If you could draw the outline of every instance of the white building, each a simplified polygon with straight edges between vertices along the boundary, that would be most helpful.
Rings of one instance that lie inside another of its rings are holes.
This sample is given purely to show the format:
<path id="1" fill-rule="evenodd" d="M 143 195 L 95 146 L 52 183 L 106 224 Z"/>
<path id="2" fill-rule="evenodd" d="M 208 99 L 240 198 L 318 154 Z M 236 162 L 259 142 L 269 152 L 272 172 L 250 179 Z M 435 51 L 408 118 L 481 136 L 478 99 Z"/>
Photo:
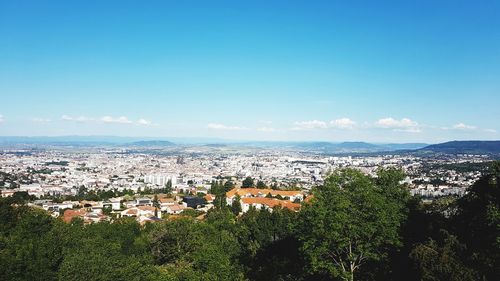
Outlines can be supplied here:
<path id="1" fill-rule="evenodd" d="M 163 187 L 166 185 L 169 180 L 172 182 L 172 186 L 175 186 L 177 183 L 177 178 L 175 175 L 161 174 L 151 174 L 144 176 L 144 182 L 152 184 Z"/>

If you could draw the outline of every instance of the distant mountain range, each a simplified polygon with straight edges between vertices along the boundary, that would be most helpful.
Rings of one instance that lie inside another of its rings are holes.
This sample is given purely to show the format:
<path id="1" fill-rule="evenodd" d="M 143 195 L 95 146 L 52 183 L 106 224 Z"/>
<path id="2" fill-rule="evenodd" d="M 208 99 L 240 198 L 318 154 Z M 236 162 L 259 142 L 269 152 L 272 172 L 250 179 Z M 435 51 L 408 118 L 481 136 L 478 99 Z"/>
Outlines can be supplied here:
<path id="1" fill-rule="evenodd" d="M 321 142 L 304 142 L 293 145 L 299 148 L 314 151 L 329 153 L 365 153 L 382 152 L 386 152 L 400 150 L 413 150 L 422 148 L 428 146 L 428 144 L 422 143 L 414 143 L 392 144 L 376 144 L 364 142 L 343 142 L 339 143 Z"/>
<path id="2" fill-rule="evenodd" d="M 452 141 L 443 143 L 430 145 L 425 147 L 418 150 L 419 152 L 428 153 L 434 153 L 457 154 L 500 154 L 500 141 Z"/>
<path id="3" fill-rule="evenodd" d="M 129 146 L 146 147 L 158 147 L 175 146 L 175 143 L 168 141 L 157 140 L 153 140 L 151 141 L 138 141 L 127 144 L 125 145 Z"/>
<path id="4" fill-rule="evenodd" d="M 32 147 L 36 147 L 45 145 L 49 146 L 74 147 L 131 147 L 142 150 L 150 148 L 157 149 L 181 150 L 185 148 L 193 147 L 217 150 L 221 149 L 238 151 L 240 149 L 278 149 L 327 154 L 353 154 L 376 153 L 393 152 L 423 154 L 441 153 L 448 154 L 487 154 L 500 155 L 500 141 L 454 141 L 438 144 L 429 145 L 424 143 L 378 143 L 356 142 L 341 142 L 337 143 L 320 141 L 316 142 L 258 141 L 234 141 L 221 139 L 185 138 L 124 137 L 106 136 L 71 136 L 49 137 L 0 137 L 0 146 L 7 147 L 14 147 L 18 145 Z"/>

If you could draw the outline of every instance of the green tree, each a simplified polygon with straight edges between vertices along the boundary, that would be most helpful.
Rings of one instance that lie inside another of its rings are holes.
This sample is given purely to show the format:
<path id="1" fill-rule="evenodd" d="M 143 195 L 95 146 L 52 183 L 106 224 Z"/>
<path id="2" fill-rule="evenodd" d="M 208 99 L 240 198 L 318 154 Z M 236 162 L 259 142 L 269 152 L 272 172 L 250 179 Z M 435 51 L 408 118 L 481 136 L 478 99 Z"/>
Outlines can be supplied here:
<path id="1" fill-rule="evenodd" d="M 410 257 L 413 261 L 419 275 L 417 279 L 424 281 L 448 280 L 451 281 L 469 281 L 480 280 L 477 272 L 467 267 L 467 265 L 463 263 L 465 250 L 465 245 L 461 244 L 455 236 L 451 235 L 447 231 L 442 231 L 440 241 L 438 241 L 431 239 L 425 243 L 419 244 L 414 248 L 410 254 Z"/>
<path id="2" fill-rule="evenodd" d="M 28 192 L 22 191 L 20 192 L 15 192 L 7 201 L 14 204 L 24 204 L 30 201 L 35 199 L 35 197 L 28 194 Z"/>
<path id="3" fill-rule="evenodd" d="M 239 261 L 247 268 L 246 272 L 248 277 L 252 280 L 299 280 L 300 274 L 304 265 L 301 261 L 301 255 L 299 251 L 299 244 L 295 237 L 293 225 L 298 214 L 287 209 L 277 207 L 271 212 L 265 209 L 259 210 L 251 208 L 238 219 L 236 231 L 242 253 Z"/>
<path id="4" fill-rule="evenodd" d="M 226 192 L 234 188 L 234 183 L 230 180 L 226 181 L 224 184 L 224 188 Z"/>
<path id="5" fill-rule="evenodd" d="M 408 188 L 400 183 L 405 179 L 405 175 L 404 170 L 392 167 L 387 168 L 381 168 L 377 170 L 377 176 L 375 179 L 376 184 L 381 190 L 385 196 L 393 202 L 393 203 L 398 204 L 401 209 L 406 208 L 404 207 L 411 198 Z"/>
<path id="6" fill-rule="evenodd" d="M 166 184 L 165 187 L 165 193 L 169 194 L 172 193 L 172 181 L 173 180 L 169 179 Z"/>
<path id="7" fill-rule="evenodd" d="M 197 231 L 196 226 L 191 219 L 184 218 L 177 220 L 164 222 L 164 224 L 159 226 L 158 230 L 152 233 L 150 237 L 152 254 L 157 264 L 163 264 L 172 263 L 178 260 L 185 260 L 189 258 L 200 245 L 199 244 L 202 240 L 201 233 Z"/>
<path id="8" fill-rule="evenodd" d="M 219 182 L 218 181 L 214 181 L 211 183 L 211 187 L 210 192 L 215 195 L 216 198 L 215 198 L 213 203 L 215 208 L 221 209 L 227 207 L 226 196 L 226 190 L 224 186 Z"/>
<path id="9" fill-rule="evenodd" d="M 470 259 L 469 261 L 477 270 L 483 274 L 483 278 L 489 280 L 498 280 L 500 277 L 500 161 L 495 161 L 492 165 L 490 172 L 481 178 L 468 189 L 468 193 L 458 200 L 457 205 L 457 213 L 452 219 L 452 224 L 456 230 L 456 234 L 461 242 L 467 245 Z"/>
<path id="10" fill-rule="evenodd" d="M 97 281 L 106 280 L 147 280 L 153 269 L 147 258 L 123 253 L 119 243 L 109 241 L 102 237 L 95 237 L 90 239 L 84 239 L 77 249 L 71 249 L 65 256 L 58 273 L 60 280 L 93 280 Z"/>
<path id="11" fill-rule="evenodd" d="M 188 216 L 194 218 L 195 218 L 201 215 L 204 212 L 190 208 L 187 208 L 183 210 L 182 213 L 183 216 Z"/>
<path id="12" fill-rule="evenodd" d="M 257 183 L 256 187 L 260 189 L 262 189 L 266 188 L 266 184 L 262 181 L 260 179 Z"/>
<path id="13" fill-rule="evenodd" d="M 136 243 L 139 239 L 141 235 L 141 229 L 138 223 L 132 218 L 120 218 L 113 223 L 103 222 L 84 226 L 80 224 L 71 224 L 62 226 L 58 232 L 64 247 L 64 257 L 57 273 L 59 280 L 153 280 L 152 277 L 156 272 L 153 266 L 153 259 L 144 244 Z"/>
<path id="14" fill-rule="evenodd" d="M 250 177 L 246 177 L 242 182 L 242 188 L 249 188 L 254 187 L 254 179 Z"/>
<path id="15" fill-rule="evenodd" d="M 236 217 L 229 208 L 225 208 L 221 209 L 219 208 L 212 208 L 207 212 L 206 217 L 206 222 L 211 225 L 220 230 L 224 230 L 229 231 L 233 233 L 237 233 L 236 226 Z"/>
<path id="16" fill-rule="evenodd" d="M 370 177 L 366 176 L 357 170 L 345 169 L 336 172 L 326 179 L 324 186 L 314 190 L 314 199 L 303 207 L 300 216 L 298 235 L 303 244 L 303 251 L 309 257 L 311 269 L 315 271 L 328 273 L 334 278 L 339 277 L 344 280 L 354 280 L 356 272 L 368 261 L 376 261 L 385 257 L 389 248 L 400 244 L 399 229 L 402 218 L 400 211 Z"/>
<path id="17" fill-rule="evenodd" d="M 232 234 L 226 230 L 204 222 L 196 222 L 191 219 L 180 219 L 173 221 L 168 221 L 162 224 L 157 224 L 154 231 L 150 235 L 151 250 L 157 264 L 161 266 L 164 274 L 173 280 L 241 280 L 243 276 L 236 261 L 239 251 L 237 242 Z"/>
<path id="18" fill-rule="evenodd" d="M 214 200 L 213 205 L 214 203 L 214 208 L 218 209 L 222 209 L 227 208 L 227 205 L 226 198 L 225 194 L 220 194 L 215 196 L 217 197 Z"/>
<path id="19" fill-rule="evenodd" d="M 63 254 L 59 237 L 55 235 L 52 230 L 56 220 L 51 217 L 44 211 L 23 206 L 20 206 L 13 209 L 15 215 L 13 223 L 8 225 L 13 228 L 0 232 L 0 279 L 5 280 L 55 280 L 57 275 L 57 271 Z"/>
<path id="20" fill-rule="evenodd" d="M 108 215 L 108 216 L 111 215 L 112 211 L 112 207 L 110 206 L 104 206 L 102 209 L 103 214 Z M 62 210 L 61 214 L 64 214 L 64 211 L 66 210 Z"/>
<path id="21" fill-rule="evenodd" d="M 157 218 L 158 216 L 158 211 L 160 208 L 160 202 L 158 198 L 158 195 L 155 194 L 152 202 L 153 206 L 155 209 L 155 214 L 154 214 Z"/>
<path id="22" fill-rule="evenodd" d="M 239 195 L 236 195 L 231 205 L 231 211 L 232 211 L 234 215 L 240 215 L 238 214 L 242 211 L 241 202 L 240 204 L 240 199 L 241 199 Z"/>

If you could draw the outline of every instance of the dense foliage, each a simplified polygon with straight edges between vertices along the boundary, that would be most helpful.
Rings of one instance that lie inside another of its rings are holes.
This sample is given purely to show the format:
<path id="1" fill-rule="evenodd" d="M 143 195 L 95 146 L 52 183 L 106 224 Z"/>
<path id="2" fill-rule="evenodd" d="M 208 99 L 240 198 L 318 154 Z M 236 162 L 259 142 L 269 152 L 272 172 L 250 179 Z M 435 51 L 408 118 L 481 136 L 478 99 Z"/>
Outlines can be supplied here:
<path id="1" fill-rule="evenodd" d="M 215 206 L 202 221 L 189 217 L 170 219 L 142 226 L 132 219 L 119 219 L 113 222 L 85 225 L 79 219 L 67 224 L 48 215 L 45 211 L 29 207 L 24 204 L 31 199 L 26 193 L 0 199 L 0 280 L 273 280 L 500 280 L 500 165 L 496 162 L 490 173 L 477 182 L 464 197 L 458 200 L 437 200 L 430 204 L 409 196 L 407 188 L 400 184 L 405 175 L 398 169 L 380 169 L 376 178 L 369 177 L 356 170 L 347 169 L 334 172 L 322 186 L 315 188 L 299 213 L 279 208 L 271 211 L 251 209 L 241 216 L 236 216 L 242 206 L 227 206 L 223 195 L 233 184 L 213 183 L 213 190 L 218 196 Z"/>

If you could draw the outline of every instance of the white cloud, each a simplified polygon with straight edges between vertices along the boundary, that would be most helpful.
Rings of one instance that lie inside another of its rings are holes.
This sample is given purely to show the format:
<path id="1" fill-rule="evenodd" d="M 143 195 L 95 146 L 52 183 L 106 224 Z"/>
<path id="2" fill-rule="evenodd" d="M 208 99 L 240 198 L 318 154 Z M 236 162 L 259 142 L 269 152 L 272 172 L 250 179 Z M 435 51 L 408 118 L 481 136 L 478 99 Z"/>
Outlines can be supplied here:
<path id="1" fill-rule="evenodd" d="M 67 121 L 82 122 L 80 123 L 87 122 L 93 122 L 93 121 L 97 122 L 123 124 L 135 124 L 143 126 L 151 126 L 155 125 L 151 121 L 141 118 L 135 122 L 131 121 L 130 119 L 125 116 L 115 117 L 117 118 L 107 115 L 102 117 L 98 119 L 84 116 L 75 117 L 67 115 L 63 115 L 60 119 Z M 32 120 L 35 122 L 39 122 L 41 123 L 45 122 L 49 122 L 52 120 L 40 118 L 33 118 Z"/>
<path id="2" fill-rule="evenodd" d="M 467 125 L 463 123 L 458 123 L 453 126 L 453 129 L 462 130 L 474 130 L 478 127 L 475 126 L 469 125 Z"/>
<path id="3" fill-rule="evenodd" d="M 152 124 L 152 122 L 142 118 L 138 120 L 137 123 L 138 125 L 147 126 L 151 126 Z"/>
<path id="4" fill-rule="evenodd" d="M 391 129 L 395 131 L 407 132 L 418 133 L 416 132 L 421 132 L 419 124 L 415 121 L 412 120 L 408 118 L 403 118 L 399 120 L 393 118 L 387 117 L 389 118 L 383 118 L 378 120 L 375 124 L 376 127 L 387 129 Z"/>
<path id="5" fill-rule="evenodd" d="M 67 121 L 71 121 L 83 123 L 86 122 L 99 122 L 111 124 L 113 123 L 118 124 L 134 124 L 142 126 L 155 126 L 158 124 L 155 124 L 150 121 L 143 118 L 138 119 L 136 122 L 131 121 L 130 119 L 125 116 L 115 117 L 117 118 L 107 115 L 100 118 L 92 118 L 84 116 L 75 117 L 67 115 L 63 115 L 60 119 Z M 50 119 L 38 118 L 33 118 L 32 121 L 42 123 L 46 123 L 51 121 Z"/>
<path id="6" fill-rule="evenodd" d="M 109 116 L 105 116 L 101 118 L 101 121 L 108 123 L 110 123 L 114 122 L 114 121 L 113 117 Z"/>
<path id="7" fill-rule="evenodd" d="M 407 118 L 402 118 L 404 119 L 399 120 L 392 118 L 382 118 L 377 121 L 376 124 L 378 127 L 387 128 L 399 128 L 414 127 L 418 126 L 418 123 Z"/>
<path id="8" fill-rule="evenodd" d="M 244 127 L 232 126 L 228 126 L 223 124 L 211 123 L 206 126 L 210 129 L 219 130 L 242 130 L 246 129 Z"/>
<path id="9" fill-rule="evenodd" d="M 95 121 L 95 119 L 86 117 L 84 116 L 74 117 L 66 115 L 64 115 L 60 118 L 63 120 L 67 121 L 82 122 L 82 123 L 85 122 Z"/>
<path id="10" fill-rule="evenodd" d="M 497 133 L 497 130 L 493 129 L 486 129 L 483 131 L 487 132 L 492 133 Z"/>
<path id="11" fill-rule="evenodd" d="M 100 119 L 100 120 L 105 123 L 114 123 L 125 124 L 129 124 L 134 123 L 127 118 L 128 117 L 123 116 L 117 117 L 119 118 L 114 118 L 110 116 L 105 116 Z"/>
<path id="12" fill-rule="evenodd" d="M 356 122 L 348 118 L 342 118 L 338 119 L 330 121 L 330 125 L 335 128 L 346 129 L 352 129 L 356 124 Z"/>
<path id="13" fill-rule="evenodd" d="M 42 118 L 36 117 L 32 119 L 33 122 L 40 123 L 47 123 L 51 122 L 51 119 L 46 118 Z"/>
<path id="14" fill-rule="evenodd" d="M 4 121 L 5 120 L 3 115 L 0 115 L 0 123 L 3 123 Z"/>
<path id="15" fill-rule="evenodd" d="M 291 129 L 294 130 L 314 129 L 326 129 L 328 126 L 326 122 L 317 120 L 312 120 L 310 121 L 305 121 L 295 122 L 295 127 Z"/>
<path id="16" fill-rule="evenodd" d="M 393 130 L 400 132 L 417 133 L 421 133 L 423 131 L 418 127 L 408 127 L 410 128 L 396 129 Z"/>
<path id="17" fill-rule="evenodd" d="M 270 127 L 261 127 L 257 129 L 258 131 L 267 132 L 274 132 L 278 131 L 274 128 Z"/>

